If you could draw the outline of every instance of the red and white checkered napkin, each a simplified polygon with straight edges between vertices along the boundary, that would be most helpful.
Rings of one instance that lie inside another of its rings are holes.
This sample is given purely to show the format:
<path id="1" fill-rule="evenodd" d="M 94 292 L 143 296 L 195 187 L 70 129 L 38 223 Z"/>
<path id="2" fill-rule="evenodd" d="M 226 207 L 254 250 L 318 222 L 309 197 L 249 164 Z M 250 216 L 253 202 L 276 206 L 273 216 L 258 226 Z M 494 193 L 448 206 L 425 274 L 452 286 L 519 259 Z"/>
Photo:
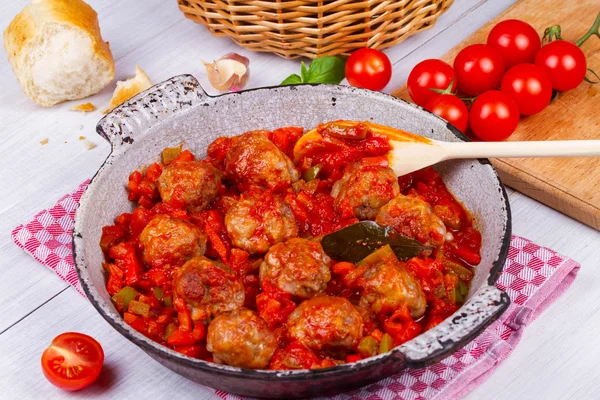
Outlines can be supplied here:
<path id="1" fill-rule="evenodd" d="M 435 400 L 457 399 L 481 384 L 512 351 L 521 338 L 523 327 L 532 321 L 567 289 L 575 278 L 580 267 L 578 263 L 547 248 L 541 247 L 524 238 L 513 235 L 505 268 L 496 285 L 510 296 L 512 303 L 503 316 L 462 349 L 440 362 L 427 368 L 407 371 L 357 390 L 325 399 L 347 400 L 364 399 L 372 400 L 403 399 Z M 74 192 L 65 196 L 54 206 L 37 214 L 29 223 L 16 227 L 12 234 L 15 243 L 29 253 L 41 263 L 54 270 L 59 277 L 75 287 L 78 292 L 83 293 L 73 265 L 71 246 L 71 233 L 75 211 L 84 189 L 88 182 L 86 181 Z M 227 400 L 240 398 L 236 395 L 216 391 L 217 396 Z"/>

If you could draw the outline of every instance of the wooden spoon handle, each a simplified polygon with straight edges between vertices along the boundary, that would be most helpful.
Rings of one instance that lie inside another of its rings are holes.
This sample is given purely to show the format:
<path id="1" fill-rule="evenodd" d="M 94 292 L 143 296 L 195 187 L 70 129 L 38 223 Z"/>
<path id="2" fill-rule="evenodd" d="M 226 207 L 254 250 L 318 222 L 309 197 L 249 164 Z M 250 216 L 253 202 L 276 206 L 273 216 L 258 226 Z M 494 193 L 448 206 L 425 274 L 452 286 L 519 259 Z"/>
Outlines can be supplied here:
<path id="1" fill-rule="evenodd" d="M 444 143 L 443 147 L 447 150 L 445 159 L 466 158 L 510 158 L 533 157 L 564 157 L 587 156 L 600 156 L 600 140 L 567 140 L 565 141 L 550 141 L 496 142 L 451 142 Z"/>

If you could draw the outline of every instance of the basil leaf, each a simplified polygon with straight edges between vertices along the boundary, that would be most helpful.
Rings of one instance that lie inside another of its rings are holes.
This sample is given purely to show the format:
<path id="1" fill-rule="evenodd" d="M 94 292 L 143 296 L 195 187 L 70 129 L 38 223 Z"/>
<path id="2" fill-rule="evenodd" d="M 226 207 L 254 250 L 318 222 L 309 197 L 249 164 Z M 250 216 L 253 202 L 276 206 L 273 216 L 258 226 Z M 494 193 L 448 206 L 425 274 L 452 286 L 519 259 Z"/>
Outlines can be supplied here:
<path id="1" fill-rule="evenodd" d="M 363 259 L 373 252 L 386 245 L 389 245 L 399 260 L 405 261 L 420 254 L 422 251 L 432 249 L 417 241 L 403 236 L 397 233 L 393 228 L 387 227 L 383 227 L 373 221 L 363 221 L 324 236 L 321 242 L 323 248 L 326 254 L 336 261 L 346 261 L 355 263 Z"/>
<path id="2" fill-rule="evenodd" d="M 295 74 L 293 74 L 289 76 L 283 81 L 282 81 L 280 85 L 288 85 L 299 84 L 303 83 L 302 80 L 302 79 L 299 75 Z"/>
<path id="3" fill-rule="evenodd" d="M 339 57 L 331 56 L 324 56 L 316 59 L 310 64 L 308 72 L 308 79 L 304 82 L 309 83 L 319 83 L 338 84 L 345 78 L 345 61 Z"/>
<path id="4" fill-rule="evenodd" d="M 301 65 L 301 78 L 303 83 L 308 83 L 309 81 L 309 71 L 304 62 L 302 60 Z"/>

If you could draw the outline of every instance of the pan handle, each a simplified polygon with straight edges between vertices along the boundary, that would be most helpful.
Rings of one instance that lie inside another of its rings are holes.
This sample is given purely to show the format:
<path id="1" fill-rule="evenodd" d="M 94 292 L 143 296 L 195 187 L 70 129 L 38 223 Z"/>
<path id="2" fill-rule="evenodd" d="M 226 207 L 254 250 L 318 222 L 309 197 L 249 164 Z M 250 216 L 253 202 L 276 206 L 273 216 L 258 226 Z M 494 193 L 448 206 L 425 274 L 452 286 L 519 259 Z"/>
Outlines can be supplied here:
<path id="1" fill-rule="evenodd" d="M 188 109 L 199 103 L 207 103 L 210 98 L 204 91 L 197 80 L 191 75 L 179 75 L 157 84 L 142 92 L 115 108 L 98 122 L 96 129 L 98 134 L 106 139 L 112 146 L 113 150 L 132 144 L 139 135 L 157 122 Z"/>
<path id="2" fill-rule="evenodd" d="M 435 327 L 420 335 L 416 338 L 398 347 L 398 351 L 403 354 L 404 361 L 409 368 L 421 368 L 435 363 L 464 346 L 498 318 L 510 306 L 510 299 L 505 292 L 493 286 L 484 285 L 471 297 L 469 301 L 451 316 Z"/>

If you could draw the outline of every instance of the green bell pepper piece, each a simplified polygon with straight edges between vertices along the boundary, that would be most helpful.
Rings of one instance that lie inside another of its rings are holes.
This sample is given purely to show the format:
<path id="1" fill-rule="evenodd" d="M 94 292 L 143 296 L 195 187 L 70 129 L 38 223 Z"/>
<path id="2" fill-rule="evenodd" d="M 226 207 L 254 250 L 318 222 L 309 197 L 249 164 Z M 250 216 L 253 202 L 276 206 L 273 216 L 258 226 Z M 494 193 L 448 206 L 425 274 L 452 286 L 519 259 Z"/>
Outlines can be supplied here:
<path id="1" fill-rule="evenodd" d="M 305 171 L 303 175 L 303 179 L 307 182 L 309 182 L 313 180 L 317 177 L 319 173 L 322 168 L 322 164 L 318 164 L 314 166 L 313 166 Z"/>
<path id="2" fill-rule="evenodd" d="M 161 288 L 159 287 L 154 287 L 153 290 L 155 298 L 160 301 L 161 300 L 163 300 L 163 292 Z"/>
<path id="3" fill-rule="evenodd" d="M 374 338 L 370 336 L 366 336 L 361 339 L 357 347 L 357 351 L 360 356 L 364 358 L 370 357 L 376 354 L 378 343 Z"/>
<path id="4" fill-rule="evenodd" d="M 393 344 L 393 339 L 390 334 L 385 333 L 382 337 L 381 341 L 379 345 L 379 354 L 381 354 L 385 353 L 389 351 L 394 347 Z"/>
<path id="5" fill-rule="evenodd" d="M 118 306 L 122 307 L 125 309 L 129 308 L 130 301 L 134 300 L 139 293 L 139 292 L 130 286 L 125 286 L 118 292 L 112 297 L 113 302 Z"/>
<path id="6" fill-rule="evenodd" d="M 133 300 L 132 299 L 129 303 L 128 312 L 129 312 L 136 315 L 148 318 L 150 311 L 150 305 L 139 301 Z"/>

